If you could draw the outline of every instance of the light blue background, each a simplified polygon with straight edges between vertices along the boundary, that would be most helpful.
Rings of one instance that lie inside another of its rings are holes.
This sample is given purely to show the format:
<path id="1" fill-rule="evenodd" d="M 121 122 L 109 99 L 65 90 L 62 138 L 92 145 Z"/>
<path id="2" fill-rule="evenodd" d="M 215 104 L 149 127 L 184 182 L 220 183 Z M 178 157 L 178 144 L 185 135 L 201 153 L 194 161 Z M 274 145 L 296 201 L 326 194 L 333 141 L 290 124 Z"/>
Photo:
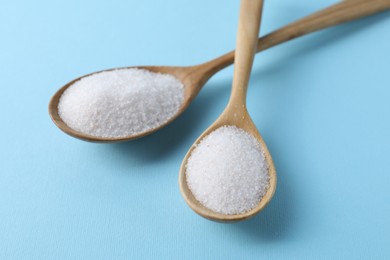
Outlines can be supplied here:
<path id="1" fill-rule="evenodd" d="M 0 259 L 297 259 L 390 259 L 390 118 L 390 12 L 320 32 L 272 49 L 257 56 L 249 89 L 248 108 L 271 151 L 278 173 L 277 192 L 270 205 L 258 216 L 248 221 L 229 225 L 210 222 L 196 215 L 185 203 L 180 194 L 177 182 L 179 165 L 190 145 L 221 113 L 228 100 L 233 70 L 232 66 L 212 78 L 183 116 L 160 132 L 134 142 L 106 145 L 86 143 L 65 135 L 54 126 L 47 113 L 48 101 L 57 89 L 72 79 L 84 74 L 107 68 L 135 65 L 194 65 L 208 60 L 234 48 L 239 1 L 181 1 L 177 0 L 129 1 L 4 1 L 0 2 L 0 119 Z M 263 34 L 334 3 L 335 1 L 274 0 L 265 2 L 262 29 Z"/>

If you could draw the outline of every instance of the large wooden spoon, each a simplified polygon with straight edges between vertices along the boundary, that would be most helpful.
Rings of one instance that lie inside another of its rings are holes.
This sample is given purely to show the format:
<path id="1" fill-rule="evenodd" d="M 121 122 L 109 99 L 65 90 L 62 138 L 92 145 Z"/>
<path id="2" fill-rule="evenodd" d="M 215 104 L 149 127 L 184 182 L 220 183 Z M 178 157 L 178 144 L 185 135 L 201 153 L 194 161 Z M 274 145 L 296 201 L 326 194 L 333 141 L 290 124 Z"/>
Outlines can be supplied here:
<path id="1" fill-rule="evenodd" d="M 165 126 L 182 114 L 199 92 L 208 80 L 212 76 L 219 71 L 234 63 L 234 50 L 228 53 L 208 62 L 199 65 L 187 67 L 155 66 L 143 66 L 133 67 L 161 73 L 171 74 L 182 82 L 185 88 L 184 93 L 184 100 L 178 112 L 165 123 L 148 131 L 128 136 L 116 138 L 98 137 L 89 135 L 75 130 L 69 127 L 61 118 L 58 113 L 58 104 L 61 96 L 67 88 L 82 78 L 93 74 L 88 74 L 73 80 L 58 90 L 51 99 L 49 105 L 49 113 L 54 123 L 64 132 L 72 136 L 86 141 L 106 143 L 113 142 L 120 142 L 132 140 L 145 136 L 154 132 Z M 258 39 L 256 53 L 279 44 L 310 33 L 332 26 L 360 18 L 390 9 L 390 0 L 349 0 L 335 4 L 332 6 L 288 25 L 269 34 L 259 39 Z"/>

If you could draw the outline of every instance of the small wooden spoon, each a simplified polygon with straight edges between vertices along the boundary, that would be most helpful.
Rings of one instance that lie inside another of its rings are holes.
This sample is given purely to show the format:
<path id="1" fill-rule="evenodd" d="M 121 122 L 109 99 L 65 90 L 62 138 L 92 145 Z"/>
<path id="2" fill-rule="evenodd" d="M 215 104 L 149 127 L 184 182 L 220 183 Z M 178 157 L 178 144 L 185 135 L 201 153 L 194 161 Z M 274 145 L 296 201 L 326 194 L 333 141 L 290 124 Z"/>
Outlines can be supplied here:
<path id="1" fill-rule="evenodd" d="M 64 132 L 72 136 L 86 141 L 106 143 L 113 142 L 120 142 L 132 140 L 148 135 L 156 131 L 170 123 L 183 113 L 210 77 L 219 71 L 234 63 L 234 50 L 228 53 L 206 63 L 194 66 L 186 67 L 157 66 L 133 67 L 161 73 L 171 74 L 181 81 L 185 87 L 184 96 L 184 100 L 177 114 L 165 123 L 147 132 L 119 138 L 111 138 L 91 136 L 77 131 L 66 125 L 58 114 L 58 104 L 61 96 L 66 89 L 77 81 L 84 77 L 91 75 L 97 72 L 82 76 L 68 83 L 57 91 L 51 99 L 49 105 L 49 113 L 54 123 Z M 313 32 L 332 26 L 360 18 L 390 9 L 390 0 L 349 0 L 337 4 L 297 21 L 290 24 L 267 35 L 259 39 L 257 45 L 257 52 L 264 50 L 276 45 Z"/>
<path id="2" fill-rule="evenodd" d="M 181 166 L 179 176 L 179 183 L 182 194 L 189 206 L 197 213 L 204 217 L 215 221 L 226 222 L 232 222 L 246 219 L 256 214 L 264 208 L 273 196 L 276 186 L 276 174 L 272 158 L 261 136 L 257 130 L 248 113 L 246 107 L 246 97 L 248 84 L 256 47 L 258 33 L 261 13 L 262 0 L 242 0 L 241 3 L 239 23 L 237 35 L 236 56 L 236 60 L 234 64 L 234 76 L 230 100 L 226 108 L 219 118 L 200 136 L 192 146 L 185 157 Z M 241 214 L 232 215 L 228 215 L 215 212 L 205 207 L 200 203 L 196 199 L 187 185 L 186 172 L 187 161 L 192 152 L 202 139 L 217 129 L 227 125 L 232 125 L 242 129 L 255 137 L 261 145 L 269 168 L 270 184 L 265 196 L 261 199 L 257 206 L 249 211 Z"/>

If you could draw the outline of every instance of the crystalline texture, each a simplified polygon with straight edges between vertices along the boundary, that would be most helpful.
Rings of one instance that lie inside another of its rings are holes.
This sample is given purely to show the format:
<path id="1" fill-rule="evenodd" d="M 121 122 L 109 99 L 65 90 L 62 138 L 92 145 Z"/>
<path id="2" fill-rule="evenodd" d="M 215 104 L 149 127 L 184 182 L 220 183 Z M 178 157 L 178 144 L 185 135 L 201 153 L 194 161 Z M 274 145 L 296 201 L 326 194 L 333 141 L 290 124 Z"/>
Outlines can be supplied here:
<path id="1" fill-rule="evenodd" d="M 186 165 L 186 178 L 188 186 L 197 200 L 203 205 L 215 212 L 226 214 L 238 214 L 247 212 L 257 206 L 266 192 L 269 186 L 269 179 L 268 166 L 260 143 L 253 136 L 241 129 L 234 126 L 223 126 L 204 137 L 191 154 Z"/>
<path id="2" fill-rule="evenodd" d="M 184 88 L 181 82 L 171 75 L 165 74 L 155 73 L 142 69 L 130 68 L 132 69 L 120 69 L 96 73 L 81 79 L 68 88 L 62 95 L 58 106 L 59 114 L 63 121 L 70 127 L 80 132 L 94 136 L 101 137 L 123 137 L 143 133 L 158 127 L 165 123 L 177 113 L 183 101 L 184 95 Z"/>

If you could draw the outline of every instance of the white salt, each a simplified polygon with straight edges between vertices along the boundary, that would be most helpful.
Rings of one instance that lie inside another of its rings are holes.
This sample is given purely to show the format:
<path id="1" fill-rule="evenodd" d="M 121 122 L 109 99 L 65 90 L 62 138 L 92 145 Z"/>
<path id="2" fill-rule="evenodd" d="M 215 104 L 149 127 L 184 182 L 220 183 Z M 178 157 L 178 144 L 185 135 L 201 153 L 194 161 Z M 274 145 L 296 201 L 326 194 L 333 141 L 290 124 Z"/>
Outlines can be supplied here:
<path id="1" fill-rule="evenodd" d="M 247 212 L 257 206 L 266 192 L 269 186 L 269 180 L 268 165 L 263 152 L 261 145 L 255 137 L 241 129 L 234 126 L 223 126 L 214 131 L 202 139 L 201 141 L 191 153 L 186 166 L 186 176 L 187 184 L 195 198 L 203 205 L 213 211 L 224 214 L 238 214 Z"/>
<path id="2" fill-rule="evenodd" d="M 58 107 L 60 117 L 69 127 L 80 132 L 94 136 L 101 137 L 123 137 L 136 134 L 141 134 L 158 127 L 165 123 L 177 113 L 183 101 L 184 95 L 184 88 L 182 83 L 173 76 L 166 74 L 154 73 L 146 70 L 130 68 L 132 69 L 120 69 L 96 73 L 83 78 L 76 82 L 65 91 L 61 97 Z"/>

